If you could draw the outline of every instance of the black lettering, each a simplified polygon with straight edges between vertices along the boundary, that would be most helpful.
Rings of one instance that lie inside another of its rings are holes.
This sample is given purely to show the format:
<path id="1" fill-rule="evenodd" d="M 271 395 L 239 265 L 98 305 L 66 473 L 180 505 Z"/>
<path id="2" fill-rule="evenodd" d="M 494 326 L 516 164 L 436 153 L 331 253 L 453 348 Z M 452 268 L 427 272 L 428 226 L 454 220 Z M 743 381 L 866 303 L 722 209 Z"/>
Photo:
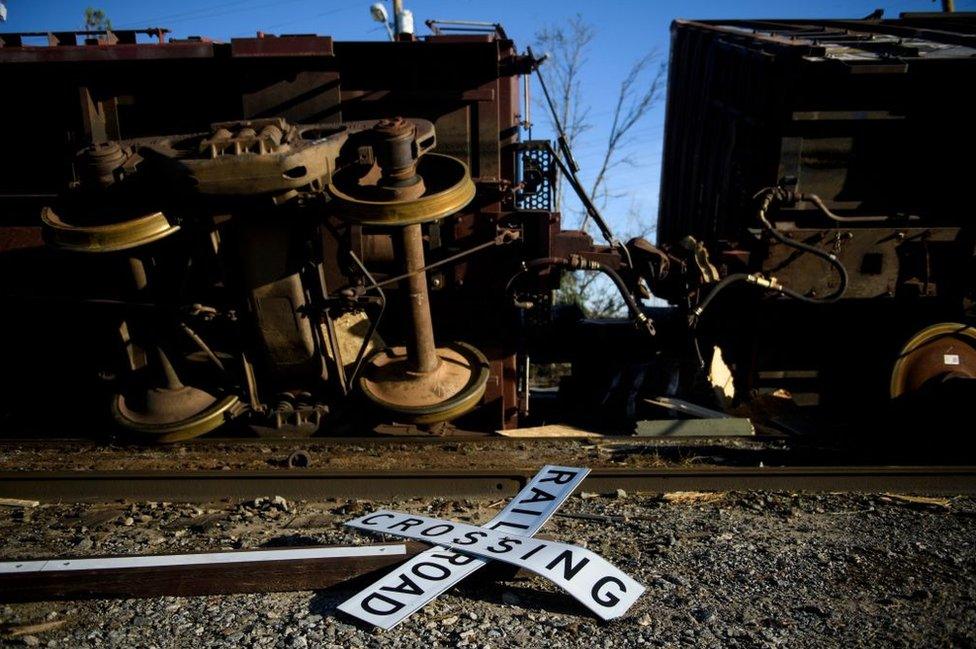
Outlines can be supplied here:
<path id="1" fill-rule="evenodd" d="M 547 546 L 543 544 L 540 544 L 524 555 L 520 557 L 521 560 L 525 560 L 529 558 L 542 549 Z"/>
<path id="2" fill-rule="evenodd" d="M 545 491 L 533 486 L 531 489 L 534 495 L 530 498 L 524 499 L 519 501 L 519 504 L 543 502 L 546 502 L 555 500 L 555 496 Z"/>
<path id="3" fill-rule="evenodd" d="M 488 536 L 486 532 L 476 531 L 472 531 L 464 534 L 462 538 L 468 539 L 466 542 L 456 538 L 452 540 L 452 543 L 460 545 L 469 545 L 477 543 L 479 539 L 474 538 L 475 535 L 479 536 L 483 538 Z"/>
<path id="4" fill-rule="evenodd" d="M 415 565 L 411 568 L 411 572 L 412 572 L 419 577 L 432 581 L 440 581 L 450 576 L 451 572 L 448 568 L 431 562 L 423 562 Z M 439 571 L 440 571 L 439 576 L 432 576 L 421 571 L 421 567 L 431 567 Z"/>
<path id="5" fill-rule="evenodd" d="M 393 529 L 400 528 L 405 531 L 412 527 L 423 524 L 423 522 L 421 519 L 411 518 L 407 518 L 400 522 L 391 525 L 386 528 L 389 529 Z"/>
<path id="6" fill-rule="evenodd" d="M 540 483 L 547 482 L 554 482 L 557 484 L 566 484 L 576 476 L 579 472 L 574 472 L 551 469 L 548 473 L 555 474 L 550 477 L 544 478 L 539 481 Z"/>
<path id="7" fill-rule="evenodd" d="M 589 558 L 584 557 L 581 561 L 574 566 L 572 563 L 573 558 L 573 554 L 572 550 L 565 550 L 545 567 L 549 570 L 554 570 L 557 565 L 561 562 L 565 565 L 563 567 L 564 579 L 569 581 L 589 562 Z"/>
<path id="8" fill-rule="evenodd" d="M 375 525 L 375 523 L 371 522 L 375 519 L 385 517 L 391 517 L 395 518 L 394 514 L 386 513 L 377 513 L 379 514 L 374 514 L 362 520 L 361 523 L 364 525 Z"/>
<path id="9" fill-rule="evenodd" d="M 401 583 L 397 586 L 393 587 L 389 586 L 383 586 L 380 590 L 399 593 L 417 595 L 422 595 L 424 591 L 414 582 L 404 574 L 400 574 Z"/>
<path id="10" fill-rule="evenodd" d="M 475 560 L 475 557 L 470 556 L 457 553 L 450 553 L 448 554 L 432 554 L 431 558 L 445 559 L 452 565 L 461 566 L 466 565 Z"/>
<path id="11" fill-rule="evenodd" d="M 498 541 L 498 545 L 503 547 L 497 550 L 495 546 L 488 546 L 487 551 L 498 554 L 502 554 L 511 551 L 514 547 L 514 545 L 521 545 L 522 541 L 518 539 L 513 539 L 509 537 L 504 537 Z"/>
<path id="12" fill-rule="evenodd" d="M 361 602 L 361 607 L 366 611 L 375 615 L 384 616 L 394 614 L 403 608 L 405 604 L 384 595 L 377 593 L 372 593 Z M 374 598 L 393 606 L 393 608 L 386 610 L 381 610 L 373 607 L 371 602 Z"/>
<path id="13" fill-rule="evenodd" d="M 616 584 L 622 593 L 626 593 L 627 589 L 621 581 L 615 577 L 609 576 L 605 576 L 598 580 L 594 585 L 591 591 L 591 595 L 594 601 L 599 604 L 606 607 L 612 607 L 620 602 L 620 598 L 611 593 L 605 593 L 601 596 L 599 590 L 604 584 L 611 583 Z"/>
<path id="14" fill-rule="evenodd" d="M 517 529 L 524 530 L 528 529 L 529 526 L 515 523 L 511 523 L 503 521 L 498 521 L 489 526 L 489 529 L 495 530 L 503 526 L 511 527 Z"/>
<path id="15" fill-rule="evenodd" d="M 433 537 L 442 535 L 454 530 L 454 526 L 447 524 L 438 524 L 426 529 L 421 531 L 421 535 L 427 537 Z M 446 528 L 442 531 L 438 532 L 433 531 L 439 528 Z"/>
<path id="16" fill-rule="evenodd" d="M 537 516 L 542 515 L 541 511 L 528 510 L 528 509 L 515 508 L 510 511 L 514 513 Z"/>

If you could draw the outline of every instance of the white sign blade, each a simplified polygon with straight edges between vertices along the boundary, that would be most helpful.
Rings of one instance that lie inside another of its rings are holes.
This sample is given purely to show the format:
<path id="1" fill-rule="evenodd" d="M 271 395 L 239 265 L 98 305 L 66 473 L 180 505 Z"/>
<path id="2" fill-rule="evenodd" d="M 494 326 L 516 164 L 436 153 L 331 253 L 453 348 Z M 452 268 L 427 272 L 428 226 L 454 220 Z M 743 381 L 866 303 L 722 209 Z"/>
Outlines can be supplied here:
<path id="1" fill-rule="evenodd" d="M 339 610 L 384 629 L 388 630 L 441 594 L 486 564 L 486 560 L 455 552 L 445 548 L 435 547 L 421 553 L 378 581 L 341 604 Z M 530 536 L 536 533 L 572 493 L 589 472 L 590 469 L 547 465 L 515 496 L 503 510 L 483 527 L 487 529 L 504 529 Z M 438 566 L 438 573 L 448 571 L 445 577 L 437 579 L 428 579 L 423 576 L 424 569 L 416 570 L 422 563 Z"/>
<path id="2" fill-rule="evenodd" d="M 389 555 L 406 555 L 406 547 L 401 544 L 360 546 L 233 551 L 210 553 L 196 553 L 173 555 L 148 555 L 90 558 L 54 559 L 0 562 L 0 574 L 45 572 L 134 569 L 140 568 L 283 561 Z"/>
<path id="3" fill-rule="evenodd" d="M 427 542 L 435 542 L 466 554 L 472 554 L 482 558 L 500 560 L 532 571 L 556 583 L 604 620 L 614 619 L 627 611 L 645 589 L 642 585 L 592 551 L 569 544 L 547 541 L 463 523 L 382 510 L 345 523 L 350 526 L 378 533 L 401 536 Z M 415 562 L 403 583 L 415 585 L 414 577 L 434 582 L 448 578 L 452 571 L 432 562 Z"/>

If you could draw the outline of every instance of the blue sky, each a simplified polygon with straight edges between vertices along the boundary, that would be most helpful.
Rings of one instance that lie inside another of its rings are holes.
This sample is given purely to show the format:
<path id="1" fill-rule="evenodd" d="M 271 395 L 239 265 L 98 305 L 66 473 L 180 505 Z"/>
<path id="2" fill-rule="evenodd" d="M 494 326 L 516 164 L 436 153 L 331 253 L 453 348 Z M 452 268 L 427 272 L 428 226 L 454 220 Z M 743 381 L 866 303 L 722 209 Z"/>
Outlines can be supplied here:
<path id="1" fill-rule="evenodd" d="M 889 18 L 905 11 L 937 11 L 940 5 L 930 0 L 825 0 L 821 2 L 786 3 L 769 0 L 703 1 L 588 2 L 580 0 L 405 0 L 405 7 L 413 11 L 419 35 L 426 33 L 425 18 L 500 21 L 520 48 L 531 44 L 538 28 L 578 13 L 595 29 L 595 36 L 588 53 L 583 84 L 594 126 L 576 146 L 584 182 L 597 164 L 617 87 L 633 61 L 652 49 L 667 57 L 670 22 L 676 18 L 718 18 L 863 17 L 881 6 Z M 387 38 L 383 28 L 369 18 L 369 0 L 182 0 L 127 2 L 117 0 L 1 0 L 8 6 L 8 22 L 0 24 L 0 31 L 39 31 L 81 28 L 84 7 L 91 5 L 105 10 L 116 28 L 159 26 L 172 28 L 174 36 L 202 35 L 217 39 L 252 35 L 259 30 L 274 33 L 320 33 L 341 40 L 375 40 Z M 611 180 L 610 190 L 625 196 L 612 201 L 605 212 L 622 230 L 627 228 L 622 217 L 633 204 L 638 207 L 644 222 L 656 221 L 664 117 L 663 102 L 639 126 L 628 150 L 637 166 L 620 170 Z M 956 0 L 957 10 L 976 10 L 976 0 Z M 532 117 L 541 126 L 544 118 L 538 106 Z M 546 136 L 545 128 L 535 128 L 535 137 Z"/>

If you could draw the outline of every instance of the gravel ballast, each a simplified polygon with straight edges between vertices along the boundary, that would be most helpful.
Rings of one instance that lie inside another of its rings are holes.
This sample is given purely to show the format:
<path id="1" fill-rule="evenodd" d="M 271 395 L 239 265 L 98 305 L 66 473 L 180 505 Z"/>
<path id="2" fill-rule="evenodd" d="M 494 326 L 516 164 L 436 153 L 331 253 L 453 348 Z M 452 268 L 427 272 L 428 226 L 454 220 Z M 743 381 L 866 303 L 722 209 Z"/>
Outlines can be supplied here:
<path id="1" fill-rule="evenodd" d="M 387 633 L 369 628 L 334 610 L 353 590 L 342 586 L 323 591 L 201 597 L 28 603 L 0 605 L 0 646 L 105 647 L 430 647 L 544 647 L 688 646 L 713 647 L 865 647 L 976 646 L 976 500 L 966 497 L 922 503 L 889 495 L 749 493 L 707 494 L 617 494 L 576 494 L 543 530 L 547 536 L 593 549 L 648 587 L 645 594 L 624 618 L 603 624 L 567 595 L 539 577 L 495 580 L 491 565 Z M 388 508 L 482 524 L 502 507 L 499 502 L 438 500 L 289 502 L 269 496 L 254 503 L 199 506 L 170 503 L 123 503 L 0 508 L 0 559 L 155 553 L 317 544 L 366 543 L 381 540 L 343 527 L 342 522 L 372 509 Z"/>

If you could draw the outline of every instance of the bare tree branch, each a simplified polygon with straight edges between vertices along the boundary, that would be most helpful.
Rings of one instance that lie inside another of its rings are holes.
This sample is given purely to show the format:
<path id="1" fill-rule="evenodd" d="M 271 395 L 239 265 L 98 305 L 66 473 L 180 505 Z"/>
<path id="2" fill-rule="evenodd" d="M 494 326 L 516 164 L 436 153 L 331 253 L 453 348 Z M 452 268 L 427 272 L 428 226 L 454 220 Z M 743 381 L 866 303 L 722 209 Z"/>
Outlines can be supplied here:
<path id="1" fill-rule="evenodd" d="M 635 129 L 648 115 L 652 107 L 662 99 L 666 81 L 666 65 L 656 52 L 650 52 L 634 62 L 621 83 L 613 106 L 610 128 L 589 192 L 589 199 L 604 208 L 610 200 L 622 198 L 626 193 L 614 191 L 609 180 L 615 168 L 637 166 L 636 160 L 625 149 L 634 142 Z M 547 87 L 551 88 L 559 120 L 562 124 L 567 141 L 571 148 L 593 126 L 590 120 L 590 105 L 584 100 L 582 78 L 586 62 L 585 52 L 595 36 L 594 29 L 577 14 L 562 24 L 547 27 L 536 34 L 536 42 L 541 49 L 549 54 L 549 62 L 541 68 Z M 619 313 L 624 305 L 611 284 L 598 274 L 566 273 L 556 299 L 563 303 L 577 303 L 591 316 L 607 316 Z M 554 190 L 554 207 L 566 214 L 567 208 L 563 205 L 564 185 L 562 178 Z M 589 216 L 582 208 L 574 210 L 581 218 L 581 229 L 586 230 Z M 639 224 L 636 206 L 632 204 L 628 215 L 633 224 Z M 643 235 L 654 228 L 645 224 Z"/>
<path id="2" fill-rule="evenodd" d="M 572 147 L 581 135 L 593 127 L 589 120 L 590 107 L 583 102 L 581 77 L 586 61 L 584 54 L 594 37 L 594 30 L 578 14 L 568 20 L 565 26 L 555 25 L 547 27 L 536 34 L 535 39 L 541 50 L 549 54 L 549 62 L 540 69 L 547 85 L 553 89 L 554 99 L 559 120 L 563 126 L 568 144 Z M 556 210 L 561 210 L 564 182 L 561 178 L 554 195 L 554 206 Z"/>
<path id="3" fill-rule="evenodd" d="M 604 154 L 590 191 L 591 197 L 598 196 L 602 187 L 606 184 L 608 172 L 622 164 L 634 165 L 633 160 L 628 157 L 620 157 L 620 151 L 633 128 L 647 115 L 651 107 L 661 99 L 666 81 L 666 65 L 662 62 L 657 66 L 646 87 L 640 88 L 639 85 L 649 68 L 658 58 L 657 52 L 650 52 L 633 64 L 627 75 L 620 85 Z M 583 219 L 581 229 L 587 229 L 588 213 Z M 604 204 L 608 195 L 605 191 L 602 195 Z"/>

